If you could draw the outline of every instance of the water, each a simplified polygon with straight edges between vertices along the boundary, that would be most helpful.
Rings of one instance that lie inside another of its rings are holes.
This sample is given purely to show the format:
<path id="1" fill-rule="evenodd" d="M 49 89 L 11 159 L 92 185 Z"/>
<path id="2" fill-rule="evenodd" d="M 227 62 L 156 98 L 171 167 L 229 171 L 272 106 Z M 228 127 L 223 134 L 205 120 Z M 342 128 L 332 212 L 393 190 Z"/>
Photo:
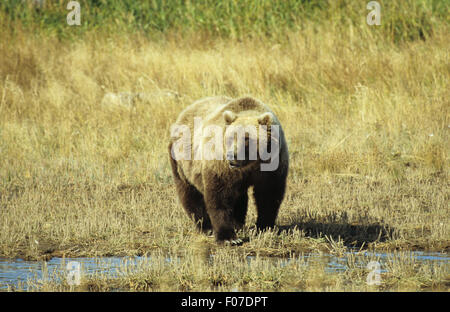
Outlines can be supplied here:
<path id="1" fill-rule="evenodd" d="M 117 276 L 125 268 L 131 269 L 135 268 L 138 263 L 142 263 L 149 260 L 142 257 L 131 257 L 133 258 L 117 257 L 87 258 L 61 258 L 55 257 L 48 261 L 25 261 L 21 259 L 0 259 L 0 290 L 7 290 L 8 286 L 14 289 L 21 285 L 25 287 L 27 280 L 43 280 L 47 279 L 60 282 L 62 278 L 68 278 L 70 274 L 75 275 L 78 269 L 84 275 L 106 275 L 112 277 Z"/>
<path id="2" fill-rule="evenodd" d="M 402 259 L 408 261 L 412 260 L 416 263 L 424 263 L 426 262 L 438 264 L 450 264 L 450 255 L 446 253 L 413 251 L 415 252 L 407 252 L 403 253 L 403 256 L 410 255 L 405 258 L 399 258 L 399 255 L 394 253 L 384 253 L 364 252 L 358 253 L 358 258 L 355 259 L 355 267 L 366 268 L 368 261 L 367 259 L 376 259 L 380 264 L 381 268 L 381 272 L 385 272 L 388 270 L 382 268 L 386 267 L 386 263 L 395 259 Z M 325 271 L 328 273 L 332 273 L 346 271 L 348 268 L 348 264 L 352 255 L 356 255 L 356 253 L 347 252 L 340 256 L 336 256 L 331 254 L 321 253 L 308 253 L 303 255 L 303 259 L 308 261 L 308 263 L 315 262 L 321 262 L 326 264 Z M 298 261 L 299 258 L 275 258 L 275 260 L 282 260 L 278 263 L 282 266 L 287 265 L 293 261 Z M 256 257 L 248 256 L 248 261 L 253 259 Z M 367 261 L 360 261 L 362 260 L 361 256 L 365 257 Z"/>
<path id="3" fill-rule="evenodd" d="M 97 274 L 110 277 L 114 277 L 124 273 L 129 273 L 152 263 L 151 258 L 143 257 L 104 257 L 102 258 L 53 258 L 48 261 L 26 261 L 19 259 L 0 259 L 0 290 L 4 290 L 20 288 L 25 288 L 28 280 L 41 281 L 47 279 L 58 282 L 64 279 L 68 280 L 69 276 L 74 281 L 78 269 L 84 275 L 95 275 Z M 305 263 L 309 263 L 317 261 L 325 264 L 325 271 L 329 273 L 342 272 L 348 269 L 348 264 L 353 258 L 356 266 L 362 268 L 367 266 L 367 262 L 362 262 L 361 257 L 355 258 L 354 253 L 348 252 L 341 256 L 335 256 L 330 254 L 316 253 L 303 254 L 301 259 L 297 258 L 271 258 L 267 261 L 273 261 L 273 265 L 285 266 L 292 261 L 307 260 Z M 446 253 L 411 252 L 407 258 L 416 263 L 450 264 L 450 255 Z M 358 255 L 375 260 L 380 262 L 381 272 L 386 272 L 386 263 L 390 261 L 395 261 L 396 257 L 394 253 L 379 253 L 363 252 Z M 173 262 L 182 263 L 182 258 L 166 258 L 167 263 Z M 247 261 L 249 264 L 256 259 L 252 256 L 248 256 Z M 402 261 L 406 258 L 396 258 Z M 215 261 L 212 255 L 211 261 Z"/>

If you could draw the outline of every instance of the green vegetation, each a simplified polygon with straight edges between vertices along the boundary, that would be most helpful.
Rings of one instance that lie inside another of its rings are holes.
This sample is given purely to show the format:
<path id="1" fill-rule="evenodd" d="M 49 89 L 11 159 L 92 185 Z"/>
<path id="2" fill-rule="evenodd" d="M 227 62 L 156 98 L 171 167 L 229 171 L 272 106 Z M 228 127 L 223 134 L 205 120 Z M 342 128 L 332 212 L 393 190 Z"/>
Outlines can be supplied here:
<path id="1" fill-rule="evenodd" d="M 13 29 L 19 24 L 30 30 L 56 35 L 62 38 L 77 36 L 86 32 L 123 33 L 140 33 L 153 38 L 169 33 L 201 33 L 206 36 L 241 39 L 256 37 L 286 39 L 287 32 L 304 30 L 311 24 L 319 28 L 346 30 L 350 25 L 360 29 L 367 28 L 364 22 L 369 11 L 366 8 L 368 1 L 321 0 L 309 0 L 263 1 L 245 0 L 241 1 L 227 0 L 220 1 L 210 0 L 193 1 L 179 0 L 166 1 L 162 0 L 137 1 L 129 0 L 80 0 L 82 15 L 82 26 L 71 29 L 66 23 L 67 8 L 68 1 L 61 0 L 49 1 L 40 10 L 26 1 L 4 0 L 0 5 L 2 25 Z M 386 38 L 395 42 L 429 38 L 435 29 L 448 21 L 449 7 L 447 1 L 435 0 L 400 0 L 398 1 L 381 1 L 383 23 L 377 31 L 377 38 Z"/>

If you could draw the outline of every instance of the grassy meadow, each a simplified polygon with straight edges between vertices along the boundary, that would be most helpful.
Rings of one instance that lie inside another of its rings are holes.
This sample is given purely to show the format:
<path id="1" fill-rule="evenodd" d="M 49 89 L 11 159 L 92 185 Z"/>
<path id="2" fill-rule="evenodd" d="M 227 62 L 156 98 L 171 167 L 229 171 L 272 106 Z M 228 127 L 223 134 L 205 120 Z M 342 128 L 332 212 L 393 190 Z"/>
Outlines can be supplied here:
<path id="1" fill-rule="evenodd" d="M 449 165 L 450 133 L 448 4 L 443 1 L 381 1 L 381 26 L 368 26 L 366 1 L 243 1 L 236 5 L 233 1 L 81 1 L 81 26 L 66 25 L 67 1 L 49 1 L 40 9 L 14 1 L 1 1 L 0 15 L 0 257 L 42 260 L 57 257 L 146 256 L 156 259 L 155 265 L 111 279 L 100 276 L 83 279 L 80 290 L 230 290 L 235 288 L 251 290 L 448 290 L 450 286 L 449 264 L 438 267 L 415 263 L 402 253 L 414 250 L 450 253 Z M 240 247 L 217 246 L 213 238 L 198 233 L 179 203 L 172 180 L 167 149 L 169 129 L 182 109 L 197 99 L 211 95 L 255 96 L 273 108 L 284 128 L 290 151 L 290 168 L 287 190 L 274 230 L 258 233 L 254 228 L 256 216 L 252 200 L 245 229 L 238 235 L 249 240 Z M 361 250 L 400 253 L 385 273 L 382 286 L 366 286 L 367 270 L 353 265 L 343 274 L 325 274 L 323 265 L 278 265 L 273 259 L 295 258 L 307 252 L 339 254 Z M 131 101 L 115 101 L 105 98 L 105 93 L 130 93 Z M 38 290 L 71 290 L 67 285 L 48 283 L 36 286 Z M 180 261 L 167 267 L 161 264 L 167 255 L 180 257 Z M 249 254 L 258 260 L 247 266 L 245 259 Z M 215 263 L 200 260 L 214 256 Z"/>

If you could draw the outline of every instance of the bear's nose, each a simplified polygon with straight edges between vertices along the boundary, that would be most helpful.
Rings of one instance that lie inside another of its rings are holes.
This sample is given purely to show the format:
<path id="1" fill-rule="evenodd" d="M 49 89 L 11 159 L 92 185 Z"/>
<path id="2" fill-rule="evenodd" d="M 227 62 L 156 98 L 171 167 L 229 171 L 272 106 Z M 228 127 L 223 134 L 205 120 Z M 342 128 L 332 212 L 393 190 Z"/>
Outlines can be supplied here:
<path id="1" fill-rule="evenodd" d="M 226 155 L 227 160 L 233 160 L 235 159 L 234 155 L 235 156 L 233 151 L 228 151 Z"/>

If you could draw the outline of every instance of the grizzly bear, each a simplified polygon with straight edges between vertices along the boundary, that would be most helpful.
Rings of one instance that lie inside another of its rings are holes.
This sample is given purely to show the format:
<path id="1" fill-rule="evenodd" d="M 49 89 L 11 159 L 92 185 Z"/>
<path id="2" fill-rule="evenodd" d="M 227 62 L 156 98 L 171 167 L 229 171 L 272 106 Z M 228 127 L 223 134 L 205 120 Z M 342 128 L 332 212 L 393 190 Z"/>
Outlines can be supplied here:
<path id="1" fill-rule="evenodd" d="M 289 164 L 288 148 L 280 123 L 269 107 L 260 101 L 250 97 L 234 99 L 222 96 L 205 98 L 195 102 L 183 110 L 171 129 L 171 141 L 169 145 L 170 162 L 178 197 L 189 216 L 193 218 L 198 228 L 205 233 L 213 231 L 217 242 L 221 243 L 226 242 L 236 246 L 242 244 L 242 239 L 237 239 L 236 231 L 244 226 L 247 212 L 249 187 L 253 187 L 253 194 L 257 209 L 257 228 L 261 230 L 273 227 L 284 196 Z M 239 131 L 227 131 L 235 128 Z"/>

